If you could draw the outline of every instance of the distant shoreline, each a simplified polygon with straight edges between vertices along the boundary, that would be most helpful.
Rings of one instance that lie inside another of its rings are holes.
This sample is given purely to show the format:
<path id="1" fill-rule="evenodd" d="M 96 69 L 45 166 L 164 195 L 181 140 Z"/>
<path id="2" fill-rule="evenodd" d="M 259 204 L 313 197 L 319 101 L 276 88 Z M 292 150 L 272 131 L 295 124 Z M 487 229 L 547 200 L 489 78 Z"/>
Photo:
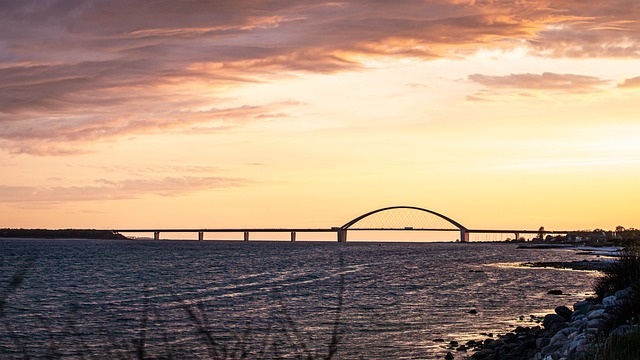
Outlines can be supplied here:
<path id="1" fill-rule="evenodd" d="M 104 240 L 111 239 L 126 240 L 130 239 L 125 236 L 110 230 L 82 229 L 58 229 L 54 230 L 48 229 L 0 229 L 0 238 L 30 238 L 53 239 L 95 239 Z"/>

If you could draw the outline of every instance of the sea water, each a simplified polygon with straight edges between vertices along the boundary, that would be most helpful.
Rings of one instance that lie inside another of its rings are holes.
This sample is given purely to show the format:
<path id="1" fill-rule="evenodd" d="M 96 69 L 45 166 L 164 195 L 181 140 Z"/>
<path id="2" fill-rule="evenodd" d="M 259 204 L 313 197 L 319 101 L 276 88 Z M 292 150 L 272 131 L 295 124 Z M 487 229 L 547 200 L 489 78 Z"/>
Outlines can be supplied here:
<path id="1" fill-rule="evenodd" d="M 559 305 L 569 305 L 588 296 L 596 273 L 553 269 L 519 267 L 519 263 L 535 261 L 582 260 L 590 257 L 566 250 L 518 249 L 515 244 L 497 243 L 288 242 L 96 240 L 1 239 L 0 250 L 0 358 L 61 359 L 145 358 L 162 359 L 269 358 L 321 358 L 334 351 L 334 359 L 442 359 L 448 350 L 461 359 L 465 354 L 446 348 L 450 341 L 484 340 L 491 333 L 507 332 L 516 325 L 535 326 L 530 316 L 544 314 Z M 564 291 L 562 296 L 547 295 L 552 288 Z"/>

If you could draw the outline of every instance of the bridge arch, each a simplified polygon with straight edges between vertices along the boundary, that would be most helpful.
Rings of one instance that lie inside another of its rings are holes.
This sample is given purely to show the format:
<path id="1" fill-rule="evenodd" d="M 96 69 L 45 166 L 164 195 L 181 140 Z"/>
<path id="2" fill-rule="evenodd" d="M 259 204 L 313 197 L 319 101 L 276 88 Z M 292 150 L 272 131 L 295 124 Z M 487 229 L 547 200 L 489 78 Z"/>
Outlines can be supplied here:
<path id="1" fill-rule="evenodd" d="M 338 228 L 338 242 L 346 242 L 347 236 L 347 230 L 351 228 L 357 223 L 371 216 L 382 212 L 403 209 L 415 210 L 419 212 L 424 212 L 435 216 L 456 227 L 460 232 L 460 242 L 468 242 L 469 240 L 468 232 L 467 228 L 456 221 L 440 213 L 424 208 L 412 206 L 390 206 L 371 211 L 357 217 Z M 398 228 L 392 230 L 415 230 L 411 227 L 406 227 L 404 228 Z M 443 229 L 420 229 L 423 230 L 431 230 L 435 231 Z M 393 229 L 384 229 L 388 231 Z"/>

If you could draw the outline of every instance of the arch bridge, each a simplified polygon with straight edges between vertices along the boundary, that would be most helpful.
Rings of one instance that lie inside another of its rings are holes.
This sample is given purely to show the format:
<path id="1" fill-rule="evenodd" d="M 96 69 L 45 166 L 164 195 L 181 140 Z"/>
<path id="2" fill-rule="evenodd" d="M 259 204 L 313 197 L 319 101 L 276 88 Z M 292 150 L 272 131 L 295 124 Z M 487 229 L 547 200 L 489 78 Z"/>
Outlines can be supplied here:
<path id="1" fill-rule="evenodd" d="M 423 208 L 411 206 L 392 206 L 371 211 L 357 217 L 336 229 L 338 236 L 338 242 L 347 242 L 347 234 L 348 230 L 359 231 L 460 231 L 460 242 L 469 242 L 469 236 L 468 229 L 456 221 L 446 216 L 434 211 Z"/>
<path id="2" fill-rule="evenodd" d="M 186 233 L 191 232 L 198 233 L 198 240 L 204 240 L 204 233 L 243 233 L 243 241 L 249 241 L 250 233 L 290 233 L 291 241 L 296 241 L 296 234 L 313 232 L 336 233 L 338 242 L 346 242 L 348 231 L 446 231 L 456 231 L 460 233 L 459 242 L 469 242 L 469 233 L 514 233 L 516 239 L 523 233 L 544 235 L 549 234 L 566 234 L 571 231 L 548 231 L 543 228 L 537 230 L 469 229 L 449 217 L 429 209 L 412 206 L 390 206 L 371 211 L 359 216 L 339 227 L 325 228 L 212 228 L 190 229 L 132 229 L 112 230 L 116 233 L 152 233 L 155 240 L 160 240 L 160 233 Z"/>

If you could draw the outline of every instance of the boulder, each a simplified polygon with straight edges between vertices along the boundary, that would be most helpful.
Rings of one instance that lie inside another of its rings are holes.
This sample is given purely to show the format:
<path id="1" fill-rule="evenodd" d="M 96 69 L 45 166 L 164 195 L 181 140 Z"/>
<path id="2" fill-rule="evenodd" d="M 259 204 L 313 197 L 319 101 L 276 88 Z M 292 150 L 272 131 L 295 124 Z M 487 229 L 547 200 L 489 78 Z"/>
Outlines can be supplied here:
<path id="1" fill-rule="evenodd" d="M 446 356 L 445 354 L 445 359 L 448 360 L 452 360 L 454 359 L 454 355 L 450 352 L 447 352 Z"/>
<path id="2" fill-rule="evenodd" d="M 574 312 L 572 316 L 572 320 L 571 322 L 572 326 L 578 326 L 582 323 L 586 322 L 588 319 L 586 315 L 575 312 Z"/>
<path id="3" fill-rule="evenodd" d="M 591 304 L 587 309 L 587 313 L 591 312 L 595 310 L 605 309 L 604 308 L 604 306 L 600 304 Z"/>
<path id="4" fill-rule="evenodd" d="M 591 319 L 602 318 L 604 317 L 606 313 L 605 309 L 597 309 L 599 310 L 594 310 L 589 312 L 587 315 L 588 319 L 593 320 Z"/>
<path id="5" fill-rule="evenodd" d="M 588 300 L 585 300 L 577 302 L 573 305 L 574 311 L 574 313 L 584 314 L 588 311 L 588 307 L 593 303 Z"/>
<path id="6" fill-rule="evenodd" d="M 546 293 L 548 294 L 553 295 L 562 295 L 563 293 L 563 291 L 558 289 L 552 289 L 554 290 L 550 290 Z"/>
<path id="7" fill-rule="evenodd" d="M 619 299 L 624 299 L 628 298 L 631 294 L 632 291 L 630 286 L 626 288 L 621 290 L 616 291 L 616 292 L 614 295 Z"/>
<path id="8" fill-rule="evenodd" d="M 589 320 L 589 321 L 587 324 L 587 328 L 593 331 L 597 331 L 596 332 L 601 330 L 604 328 L 605 322 L 603 319 L 599 318 L 594 318 L 596 319 Z"/>
<path id="9" fill-rule="evenodd" d="M 605 308 L 610 308 L 614 307 L 618 305 L 618 298 L 614 295 L 610 295 L 612 296 L 608 296 L 602 299 L 602 303 Z"/>
<path id="10" fill-rule="evenodd" d="M 571 317 L 573 313 L 568 307 L 564 306 L 559 306 L 555 308 L 555 313 L 561 316 L 567 321 L 571 321 Z"/>
<path id="11" fill-rule="evenodd" d="M 555 314 L 546 314 L 543 320 L 543 327 L 546 329 L 550 329 L 553 324 L 556 323 L 562 323 L 566 322 L 565 318 L 559 315 Z"/>
<path id="12" fill-rule="evenodd" d="M 541 337 L 536 339 L 536 347 L 537 349 L 541 349 L 549 345 L 550 341 L 550 339 L 545 337 Z"/>
<path id="13" fill-rule="evenodd" d="M 559 347 L 564 346 L 565 343 L 569 342 L 569 340 L 567 336 L 562 332 L 557 332 L 550 340 L 550 341 L 549 345 Z"/>
<path id="14" fill-rule="evenodd" d="M 514 330 L 515 333 L 521 333 L 526 332 L 530 330 L 531 329 L 527 327 L 517 326 Z"/>

